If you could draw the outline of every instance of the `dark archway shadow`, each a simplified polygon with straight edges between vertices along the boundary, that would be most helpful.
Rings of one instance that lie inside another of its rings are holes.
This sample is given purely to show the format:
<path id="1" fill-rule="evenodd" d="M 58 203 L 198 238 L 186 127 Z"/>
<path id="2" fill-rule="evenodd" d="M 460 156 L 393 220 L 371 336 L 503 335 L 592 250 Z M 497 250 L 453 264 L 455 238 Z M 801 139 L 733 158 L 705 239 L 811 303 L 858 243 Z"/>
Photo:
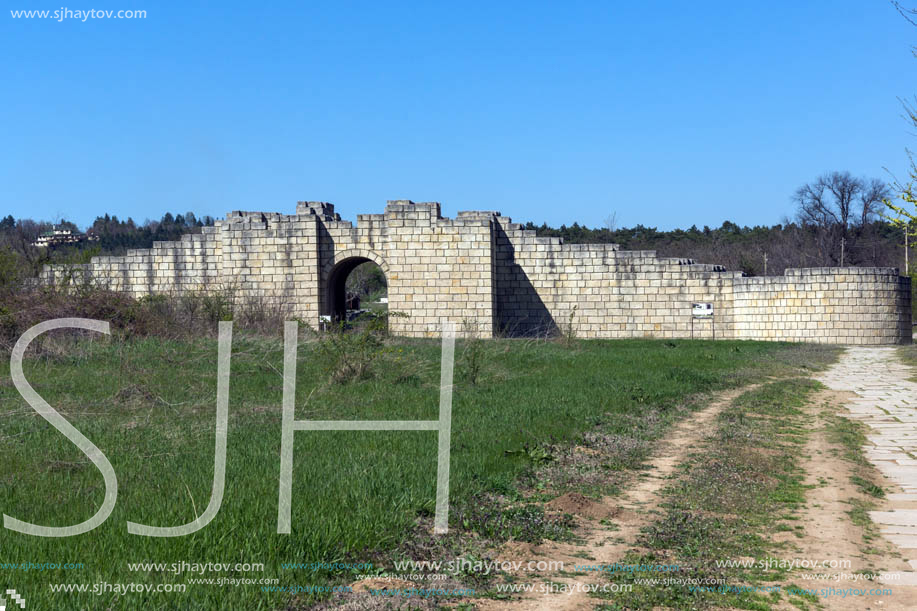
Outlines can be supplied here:
<path id="1" fill-rule="evenodd" d="M 559 334 L 559 327 L 524 270 L 515 260 L 515 249 L 502 228 L 495 227 L 496 248 L 495 257 L 495 302 L 497 332 L 506 337 L 538 337 L 555 336 Z"/>
<path id="2" fill-rule="evenodd" d="M 324 284 L 324 293 L 322 303 L 323 315 L 327 316 L 326 320 L 335 322 L 348 320 L 348 312 L 355 310 L 365 310 L 374 315 L 379 315 L 379 305 L 368 302 L 360 303 L 361 298 L 369 297 L 373 292 L 362 295 L 348 294 L 348 279 L 354 270 L 364 264 L 369 264 L 380 272 L 383 278 L 383 286 L 387 286 L 388 282 L 385 266 L 372 258 L 351 252 L 350 256 L 345 256 L 331 267 L 326 276 Z M 387 306 L 381 307 L 387 310 Z"/>
<path id="3" fill-rule="evenodd" d="M 335 264 L 328 276 L 326 287 L 326 311 L 333 321 L 345 320 L 347 311 L 346 279 L 357 266 L 367 262 L 373 263 L 370 259 L 362 257 L 350 257 Z"/>

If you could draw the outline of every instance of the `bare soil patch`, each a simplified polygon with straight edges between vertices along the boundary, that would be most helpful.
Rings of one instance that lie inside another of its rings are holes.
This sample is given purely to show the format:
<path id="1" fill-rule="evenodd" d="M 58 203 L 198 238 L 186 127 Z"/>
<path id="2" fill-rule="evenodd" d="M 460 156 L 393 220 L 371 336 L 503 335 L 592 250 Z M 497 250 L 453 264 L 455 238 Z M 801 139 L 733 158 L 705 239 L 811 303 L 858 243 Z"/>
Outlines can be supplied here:
<path id="1" fill-rule="evenodd" d="M 374 591 L 395 591 L 403 589 L 409 589 L 417 586 L 414 582 L 392 578 L 381 577 L 369 578 L 357 581 L 351 584 L 352 591 L 356 593 Z"/>
<path id="2" fill-rule="evenodd" d="M 599 520 L 608 518 L 620 513 L 620 508 L 611 506 L 609 503 L 602 502 L 590 499 L 582 494 L 571 492 L 558 497 L 545 504 L 546 511 L 560 513 L 568 513 L 577 516 Z"/>

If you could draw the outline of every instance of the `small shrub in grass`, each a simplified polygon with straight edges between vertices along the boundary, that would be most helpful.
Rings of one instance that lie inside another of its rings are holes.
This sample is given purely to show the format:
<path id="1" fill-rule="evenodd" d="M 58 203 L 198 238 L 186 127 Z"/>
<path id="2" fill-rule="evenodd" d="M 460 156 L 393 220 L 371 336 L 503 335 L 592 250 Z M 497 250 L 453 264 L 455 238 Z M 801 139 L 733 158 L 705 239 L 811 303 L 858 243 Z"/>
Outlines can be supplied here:
<path id="1" fill-rule="evenodd" d="M 205 320 L 211 324 L 232 319 L 232 311 L 231 296 L 223 292 L 215 292 L 213 293 L 206 293 L 200 296 L 202 312 Z"/>
<path id="2" fill-rule="evenodd" d="M 460 369 L 462 377 L 472 385 L 476 385 L 481 374 L 485 363 L 485 344 L 476 321 L 465 319 L 462 324 L 463 334 L 464 335 L 463 346 L 460 358 Z"/>
<path id="3" fill-rule="evenodd" d="M 390 329 L 390 322 L 391 318 L 408 318 L 409 314 L 399 311 L 381 310 L 383 311 L 372 311 L 364 313 L 358 320 L 358 326 L 363 326 L 369 331 L 380 337 L 386 338 L 391 336 Z"/>
<path id="4" fill-rule="evenodd" d="M 542 463 L 554 460 L 554 448 L 548 444 L 538 443 L 532 444 L 528 443 L 524 443 L 521 449 L 504 450 L 504 454 L 508 456 L 515 456 L 524 458 L 534 463 Z"/>
<path id="5" fill-rule="evenodd" d="M 315 352 L 321 362 L 330 381 L 334 383 L 344 383 L 364 379 L 370 376 L 372 365 L 385 353 L 385 346 L 378 333 L 367 326 L 359 330 L 349 331 L 345 328 L 345 324 L 342 320 L 336 327 L 320 336 L 314 347 Z"/>
<path id="6" fill-rule="evenodd" d="M 560 329 L 562 341 L 567 347 L 571 347 L 575 342 L 577 338 L 577 334 L 575 325 L 575 321 L 577 310 L 577 305 L 574 305 L 568 315 L 567 319 Z"/>
<path id="7" fill-rule="evenodd" d="M 89 279 L 81 268 L 74 267 L 66 279 L 54 285 L 25 284 L 14 287 L 0 287 L 0 350 L 8 351 L 23 332 L 38 323 L 57 318 L 76 317 L 102 320 L 110 323 L 113 334 L 127 338 L 155 336 L 164 339 L 187 339 L 193 336 L 215 336 L 219 321 L 234 321 L 238 329 L 265 336 L 282 336 L 283 323 L 290 318 L 288 304 L 274 295 L 241 295 L 231 286 L 208 286 L 182 292 L 148 294 L 137 298 L 123 292 L 112 290 Z"/>
<path id="8" fill-rule="evenodd" d="M 350 322 L 341 321 L 319 336 L 314 349 L 330 382 L 335 383 L 343 383 L 361 380 L 371 376 L 373 365 L 389 352 L 385 340 L 389 335 L 389 321 L 391 317 L 407 317 L 406 313 L 395 311 L 367 312 Z M 411 375 L 404 373 L 405 379 Z"/>

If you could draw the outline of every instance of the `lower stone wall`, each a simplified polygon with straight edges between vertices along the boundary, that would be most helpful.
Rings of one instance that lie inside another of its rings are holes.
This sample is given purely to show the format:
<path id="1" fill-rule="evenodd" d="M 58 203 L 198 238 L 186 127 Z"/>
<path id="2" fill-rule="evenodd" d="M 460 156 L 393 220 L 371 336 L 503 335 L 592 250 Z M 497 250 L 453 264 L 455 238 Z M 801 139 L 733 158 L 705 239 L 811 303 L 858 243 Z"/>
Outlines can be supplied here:
<path id="1" fill-rule="evenodd" d="M 736 278 L 734 286 L 735 338 L 739 339 L 778 340 L 859 345 L 876 345 L 912 343 L 910 278 L 899 276 L 895 268 L 811 268 L 806 269 L 788 269 L 784 277 L 750 277 Z"/>

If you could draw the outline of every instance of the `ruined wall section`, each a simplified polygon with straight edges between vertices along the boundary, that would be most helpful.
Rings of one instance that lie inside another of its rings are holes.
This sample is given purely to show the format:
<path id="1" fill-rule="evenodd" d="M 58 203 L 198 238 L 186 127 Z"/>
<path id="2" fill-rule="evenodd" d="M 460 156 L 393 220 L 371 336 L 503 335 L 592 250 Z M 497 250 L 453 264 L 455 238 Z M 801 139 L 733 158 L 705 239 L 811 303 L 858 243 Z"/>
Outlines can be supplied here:
<path id="1" fill-rule="evenodd" d="M 318 218 L 314 211 L 308 210 L 304 213 L 290 216 L 272 213 L 234 211 L 199 234 L 184 235 L 180 241 L 154 242 L 153 248 L 132 250 L 120 257 L 104 256 L 94 257 L 90 264 L 78 266 L 45 266 L 41 278 L 50 283 L 90 282 L 96 286 L 127 292 L 136 297 L 157 294 L 176 295 L 197 292 L 224 296 L 236 314 L 253 318 L 274 312 L 317 320 L 319 311 Z"/>
<path id="2" fill-rule="evenodd" d="M 220 223 L 215 226 L 203 228 L 202 234 L 185 234 L 180 241 L 166 242 L 155 242 L 152 249 L 130 249 L 125 256 L 94 256 L 90 264 L 45 266 L 40 277 L 45 282 L 56 284 L 67 284 L 89 282 L 97 286 L 119 291 L 124 291 L 137 298 L 154 293 L 176 293 L 201 290 L 220 282 L 222 277 L 222 250 Z"/>
<path id="3" fill-rule="evenodd" d="M 720 266 L 694 264 L 691 260 L 659 258 L 654 251 L 622 251 L 617 244 L 564 244 L 560 238 L 539 237 L 506 217 L 496 216 L 496 297 L 499 326 L 507 335 L 539 335 L 570 331 L 578 337 L 600 338 L 649 337 L 690 337 L 692 333 L 691 304 L 695 302 L 713 302 L 716 313 L 715 321 L 694 321 L 694 334 L 698 337 L 712 337 L 715 323 L 717 337 L 729 337 L 733 332 L 732 281 L 742 274 L 738 272 L 727 272 Z"/>

